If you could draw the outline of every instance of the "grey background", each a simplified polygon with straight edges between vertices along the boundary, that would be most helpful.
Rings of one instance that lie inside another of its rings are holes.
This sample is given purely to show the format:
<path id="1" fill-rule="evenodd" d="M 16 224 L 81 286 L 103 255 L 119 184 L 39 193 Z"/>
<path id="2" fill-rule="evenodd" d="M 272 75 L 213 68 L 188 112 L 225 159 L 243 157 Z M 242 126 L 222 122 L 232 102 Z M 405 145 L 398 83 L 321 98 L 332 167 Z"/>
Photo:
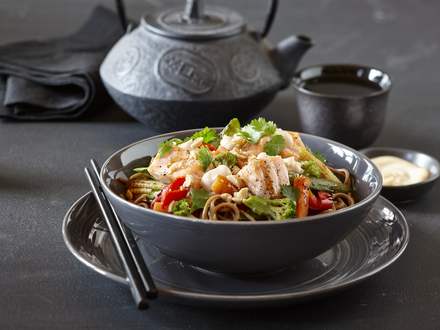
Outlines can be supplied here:
<path id="1" fill-rule="evenodd" d="M 412 329 L 436 329 L 440 323 L 440 185 L 418 203 L 401 207 L 410 224 L 412 237 L 407 252 L 392 267 L 368 281 L 337 296 L 303 305 L 271 310 L 225 311 L 193 308 L 166 304 L 156 301 L 148 312 L 139 312 L 134 307 L 128 290 L 88 270 L 72 257 L 64 245 L 61 234 L 61 224 L 64 213 L 73 201 L 89 189 L 83 175 L 83 167 L 91 156 L 103 161 L 113 150 L 154 133 L 131 120 L 114 106 L 100 105 L 91 110 L 92 115 L 80 121 L 70 122 L 30 123 L 0 122 L 0 329 L 37 328 L 67 328 L 228 329 L 289 329 L 293 328 L 324 329 Z M 380 67 L 391 74 L 394 84 L 389 104 L 386 125 L 375 145 L 392 146 L 417 149 L 440 158 L 440 39 L 439 1 L 376 0 L 358 1 L 304 0 L 292 1 L 282 0 L 278 17 L 270 37 L 274 42 L 291 33 L 305 33 L 314 39 L 316 46 L 306 56 L 301 65 L 328 62 L 352 62 Z M 0 0 L 0 42 L 57 36 L 74 31 L 85 20 L 95 4 L 113 5 L 112 0 Z M 294 104 L 294 93 L 290 89 L 281 93 L 262 114 L 289 129 L 299 129 Z M 212 1 L 227 4 L 241 10 L 254 25 L 260 24 L 266 4 L 265 0 L 227 1 Z M 130 16 L 136 18 L 151 5 L 159 5 L 162 1 L 127 0 Z"/>

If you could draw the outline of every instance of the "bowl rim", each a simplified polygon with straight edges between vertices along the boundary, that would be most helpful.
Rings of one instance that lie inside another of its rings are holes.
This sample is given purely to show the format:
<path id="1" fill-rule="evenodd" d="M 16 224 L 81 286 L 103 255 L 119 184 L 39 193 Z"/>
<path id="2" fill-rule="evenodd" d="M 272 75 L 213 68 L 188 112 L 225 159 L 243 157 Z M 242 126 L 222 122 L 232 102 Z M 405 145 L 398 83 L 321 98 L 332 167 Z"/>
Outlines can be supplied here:
<path id="1" fill-rule="evenodd" d="M 369 158 L 369 157 L 366 153 L 373 151 L 385 152 L 389 151 L 393 152 L 415 154 L 423 155 L 432 161 L 434 165 L 437 169 L 437 173 L 433 173 L 426 168 L 430 173 L 430 177 L 424 181 L 407 185 L 389 186 L 383 185 L 383 189 L 392 190 L 396 190 L 409 189 L 418 187 L 433 183 L 440 177 L 440 162 L 434 157 L 426 153 L 415 150 L 403 148 L 391 147 L 370 147 L 362 149 L 358 151 L 363 154 Z M 415 165 L 419 166 L 411 161 L 408 161 Z M 387 154 L 383 154 L 384 157 Z"/>
<path id="2" fill-rule="evenodd" d="M 106 192 L 124 205 L 134 210 L 145 212 L 145 216 L 154 216 L 161 215 L 166 218 L 170 219 L 183 220 L 199 224 L 222 225 L 249 226 L 255 227 L 258 226 L 285 225 L 293 223 L 299 223 L 317 221 L 330 218 L 359 209 L 375 200 L 379 195 L 383 185 L 382 177 L 379 170 L 376 166 L 367 156 L 356 150 L 338 142 L 322 137 L 310 134 L 299 132 L 302 136 L 308 136 L 346 149 L 355 154 L 363 160 L 375 170 L 378 183 L 376 187 L 367 197 L 351 206 L 335 211 L 331 213 L 314 215 L 301 218 L 291 218 L 280 221 L 270 220 L 264 220 L 252 222 L 246 221 L 220 220 L 195 219 L 188 217 L 180 216 L 168 213 L 160 212 L 144 208 L 128 201 L 121 197 L 110 189 L 105 182 L 104 177 L 104 171 L 109 163 L 112 159 L 126 150 L 137 145 L 154 139 L 172 137 L 177 134 L 190 134 L 202 129 L 196 128 L 160 134 L 136 141 L 126 146 L 121 148 L 110 155 L 105 161 L 101 167 L 99 178 L 101 185 Z M 211 128 L 220 131 L 224 127 L 213 127 Z"/>
<path id="3" fill-rule="evenodd" d="M 390 74 L 383 70 L 376 67 L 364 65 L 348 63 L 326 63 L 320 64 L 310 65 L 300 69 L 295 74 L 291 81 L 291 83 L 296 90 L 300 93 L 316 97 L 343 100 L 359 100 L 371 98 L 375 97 L 389 93 L 393 85 L 392 80 Z M 388 86 L 384 87 L 375 82 L 374 83 L 380 87 L 380 91 L 373 92 L 367 95 L 351 96 L 344 96 L 332 94 L 316 92 L 304 88 L 300 83 L 306 80 L 300 77 L 304 71 L 316 68 L 325 68 L 330 66 L 330 68 L 337 67 L 349 68 L 354 69 L 354 68 L 372 70 L 376 70 L 380 72 L 383 76 L 388 78 L 389 82 Z"/>

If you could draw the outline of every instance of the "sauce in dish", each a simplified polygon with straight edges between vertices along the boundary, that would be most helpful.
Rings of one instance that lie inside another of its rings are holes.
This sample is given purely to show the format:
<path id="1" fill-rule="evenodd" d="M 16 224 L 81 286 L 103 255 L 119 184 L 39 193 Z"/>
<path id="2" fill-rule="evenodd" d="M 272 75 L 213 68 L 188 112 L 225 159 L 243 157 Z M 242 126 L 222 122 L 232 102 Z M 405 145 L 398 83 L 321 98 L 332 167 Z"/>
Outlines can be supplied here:
<path id="1" fill-rule="evenodd" d="M 383 186 L 402 186 L 414 184 L 422 182 L 429 178 L 429 173 L 427 169 L 418 166 L 406 160 L 393 156 L 380 156 L 371 159 L 374 164 L 378 167 L 382 175 L 383 179 Z"/>

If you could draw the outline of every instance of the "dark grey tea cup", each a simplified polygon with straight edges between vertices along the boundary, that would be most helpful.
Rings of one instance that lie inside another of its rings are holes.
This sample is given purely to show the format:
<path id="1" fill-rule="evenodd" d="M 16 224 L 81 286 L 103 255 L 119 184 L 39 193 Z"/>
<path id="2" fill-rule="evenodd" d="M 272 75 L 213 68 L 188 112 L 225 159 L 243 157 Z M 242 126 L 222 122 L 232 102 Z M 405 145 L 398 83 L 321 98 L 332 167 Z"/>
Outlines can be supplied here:
<path id="1" fill-rule="evenodd" d="M 296 97 L 301 125 L 304 132 L 332 139 L 355 148 L 364 148 L 373 143 L 382 129 L 385 118 L 387 100 L 391 85 L 391 80 L 388 74 L 378 69 L 359 65 L 337 64 L 309 66 L 297 72 L 292 82 L 297 92 Z"/>

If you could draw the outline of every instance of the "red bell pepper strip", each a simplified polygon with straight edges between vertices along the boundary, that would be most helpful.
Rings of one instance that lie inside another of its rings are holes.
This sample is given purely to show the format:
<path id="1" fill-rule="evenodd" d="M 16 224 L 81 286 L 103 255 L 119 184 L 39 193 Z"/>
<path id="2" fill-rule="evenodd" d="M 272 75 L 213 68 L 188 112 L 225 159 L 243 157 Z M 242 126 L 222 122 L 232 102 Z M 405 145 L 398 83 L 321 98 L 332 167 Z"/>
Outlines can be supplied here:
<path id="1" fill-rule="evenodd" d="M 172 190 L 168 192 L 163 196 L 162 201 L 162 206 L 163 208 L 167 208 L 172 201 L 177 201 L 182 199 L 185 198 L 188 193 L 188 189 L 181 189 L 177 190 Z"/>
<path id="2" fill-rule="evenodd" d="M 162 209 L 167 210 L 168 206 L 172 201 L 176 201 L 185 198 L 189 190 L 182 186 L 185 181 L 185 177 L 180 177 L 176 179 L 162 190 L 153 201 L 152 204 L 153 206 L 156 202 L 160 202 Z"/>
<path id="3" fill-rule="evenodd" d="M 214 151 L 218 149 L 213 145 L 209 143 L 203 143 L 203 145 L 209 149 L 210 151 Z"/>

